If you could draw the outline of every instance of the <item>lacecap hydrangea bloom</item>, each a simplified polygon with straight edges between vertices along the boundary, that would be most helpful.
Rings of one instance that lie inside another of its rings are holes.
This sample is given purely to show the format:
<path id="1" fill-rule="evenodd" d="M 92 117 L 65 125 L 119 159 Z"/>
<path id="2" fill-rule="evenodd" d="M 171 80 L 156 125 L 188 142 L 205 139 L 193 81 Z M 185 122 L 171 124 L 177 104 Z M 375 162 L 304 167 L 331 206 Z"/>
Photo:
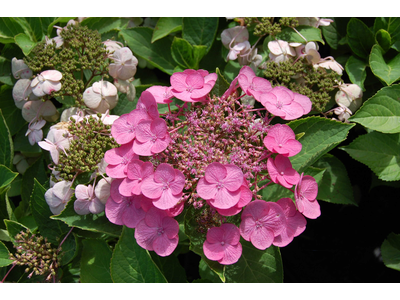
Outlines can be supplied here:
<path id="1" fill-rule="evenodd" d="M 173 74 L 170 81 L 171 86 L 153 86 L 144 91 L 139 98 L 136 108 L 115 120 L 111 128 L 111 134 L 120 146 L 105 152 L 106 174 L 111 181 L 109 197 L 105 205 L 106 215 L 110 222 L 135 229 L 135 239 L 140 246 L 161 256 L 171 255 L 179 243 L 179 223 L 174 219 L 185 211 L 193 213 L 205 256 L 224 265 L 234 264 L 240 259 L 242 252 L 241 238 L 252 243 L 258 249 L 265 249 L 273 245 L 284 247 L 305 230 L 307 218 L 318 217 L 317 186 L 314 178 L 308 175 L 300 175 L 292 166 L 290 158 L 300 153 L 303 148 L 292 129 L 287 124 L 271 124 L 272 119 L 293 120 L 309 113 L 312 106 L 310 99 L 283 87 L 273 87 L 269 81 L 256 75 L 250 67 L 244 66 L 225 92 L 220 97 L 211 92 L 219 76 L 204 70 L 187 70 Z M 279 184 L 293 193 L 293 198 L 283 198 L 275 203 L 261 198 L 259 191 L 271 184 Z M 259 108 L 255 109 L 244 101 L 244 97 L 251 97 Z M 162 114 L 158 112 L 158 104 L 168 104 L 168 111 Z M 170 105 L 174 100 L 178 101 L 174 110 Z M 233 223 L 227 220 L 235 216 Z"/>

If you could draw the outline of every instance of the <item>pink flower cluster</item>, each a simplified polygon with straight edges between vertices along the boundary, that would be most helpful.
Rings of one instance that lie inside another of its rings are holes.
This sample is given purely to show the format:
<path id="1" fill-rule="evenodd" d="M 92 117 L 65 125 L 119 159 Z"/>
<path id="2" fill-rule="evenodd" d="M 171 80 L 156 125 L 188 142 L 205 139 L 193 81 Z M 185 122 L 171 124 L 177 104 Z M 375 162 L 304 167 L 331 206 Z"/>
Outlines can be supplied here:
<path id="1" fill-rule="evenodd" d="M 315 219 L 321 214 L 317 200 L 318 186 L 313 177 L 298 173 L 292 166 L 289 158 L 301 152 L 302 146 L 289 126 L 285 124 L 270 124 L 275 115 L 285 120 L 293 120 L 311 112 L 311 101 L 306 97 L 283 87 L 272 87 L 269 81 L 256 75 L 252 69 L 244 66 L 222 97 L 213 99 L 209 95 L 217 79 L 217 74 L 201 70 L 187 70 L 173 74 L 170 87 L 154 86 L 144 91 L 139 99 L 136 109 L 122 116 L 113 123 L 111 130 L 112 135 L 121 146 L 107 151 L 105 156 L 107 177 L 112 178 L 109 197 L 105 205 L 106 216 L 113 223 L 135 229 L 135 239 L 140 246 L 161 256 L 170 255 L 178 245 L 179 224 L 174 218 L 191 204 L 199 212 L 206 211 L 211 214 L 199 214 L 199 227 L 204 228 L 204 256 L 225 265 L 234 264 L 240 259 L 242 252 L 241 238 L 252 243 L 257 249 L 264 250 L 272 245 L 284 247 L 305 230 L 307 218 Z M 260 199 L 259 190 L 272 183 L 280 185 L 294 192 L 294 200 L 284 197 L 277 202 L 269 202 Z M 156 103 L 170 104 L 174 97 L 186 103 L 176 111 L 159 114 Z M 251 96 L 264 107 L 256 112 L 239 100 L 245 95 Z M 237 224 L 226 222 L 227 217 L 240 214 L 241 223 Z M 239 87 L 244 95 L 237 97 Z M 259 182 L 269 182 L 261 187 Z M 265 115 L 259 114 L 264 109 Z M 87 197 L 91 197 L 90 190 Z"/>

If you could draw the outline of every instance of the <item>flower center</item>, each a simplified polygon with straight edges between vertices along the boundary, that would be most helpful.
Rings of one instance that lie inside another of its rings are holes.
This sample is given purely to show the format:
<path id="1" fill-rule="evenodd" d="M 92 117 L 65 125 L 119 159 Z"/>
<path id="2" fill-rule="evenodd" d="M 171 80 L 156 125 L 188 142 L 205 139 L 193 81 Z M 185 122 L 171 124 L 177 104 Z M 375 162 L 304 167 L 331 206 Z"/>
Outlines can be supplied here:
<path id="1" fill-rule="evenodd" d="M 254 223 L 256 224 L 256 228 L 258 229 L 263 227 L 262 223 L 258 220 Z"/>
<path id="2" fill-rule="evenodd" d="M 279 109 L 281 109 L 283 105 L 280 101 L 277 101 L 276 103 L 276 107 Z"/>
<path id="3" fill-rule="evenodd" d="M 159 227 L 158 229 L 157 227 L 157 234 L 160 235 L 164 234 L 164 230 L 163 227 Z"/>
<path id="4" fill-rule="evenodd" d="M 217 190 L 219 190 L 224 187 L 223 183 L 219 182 L 216 187 L 217 187 Z"/>
<path id="5" fill-rule="evenodd" d="M 221 241 L 221 245 L 224 246 L 225 242 L 223 241 Z"/>

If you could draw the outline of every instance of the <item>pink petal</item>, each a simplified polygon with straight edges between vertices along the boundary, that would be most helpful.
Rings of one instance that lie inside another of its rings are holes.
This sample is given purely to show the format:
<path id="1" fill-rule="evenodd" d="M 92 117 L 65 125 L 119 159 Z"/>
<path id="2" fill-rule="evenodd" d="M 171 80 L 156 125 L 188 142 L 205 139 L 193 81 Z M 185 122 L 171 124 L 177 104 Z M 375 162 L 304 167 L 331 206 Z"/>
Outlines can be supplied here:
<path id="1" fill-rule="evenodd" d="M 160 236 L 158 236 L 154 239 L 153 246 L 154 251 L 160 256 L 165 257 L 165 256 L 169 256 L 176 248 L 178 244 L 179 239 L 177 235 L 174 239 L 170 239 L 164 234 Z"/>
<path id="2" fill-rule="evenodd" d="M 205 199 L 205 200 L 214 198 L 217 191 L 216 187 L 216 183 L 210 183 L 205 180 L 205 178 L 200 178 L 198 182 L 196 190 L 199 196 L 203 199 Z"/>
<path id="3" fill-rule="evenodd" d="M 224 257 L 222 259 L 218 260 L 219 263 L 225 265 L 229 265 L 233 264 L 237 262 L 241 256 L 242 252 L 242 245 L 239 243 L 235 245 L 228 245 L 225 249 L 224 253 Z"/>
<path id="4" fill-rule="evenodd" d="M 136 139 L 141 143 L 145 143 L 151 140 L 151 139 L 155 138 L 155 135 L 151 129 L 152 120 L 143 120 L 139 122 L 136 128 Z"/>
<path id="5" fill-rule="evenodd" d="M 155 172 L 154 173 L 154 181 L 158 183 L 171 182 L 174 180 L 175 175 L 175 171 L 171 165 L 166 163 L 161 163 L 157 168 Z"/>
<path id="6" fill-rule="evenodd" d="M 187 84 L 189 88 L 194 89 L 199 89 L 203 88 L 204 84 L 204 77 L 197 73 L 198 74 L 192 74 L 187 76 L 186 80 L 186 84 Z"/>
<path id="7" fill-rule="evenodd" d="M 150 149 L 151 153 L 154 154 L 162 152 L 166 149 L 171 141 L 171 139 L 168 132 L 167 132 L 164 138 L 157 138 L 154 142 Z"/>
<path id="8" fill-rule="evenodd" d="M 217 261 L 223 258 L 225 254 L 224 252 L 223 245 L 222 247 L 220 243 L 210 243 L 206 240 L 203 245 L 203 251 L 205 256 L 209 259 L 215 261 Z M 209 230 L 210 231 L 212 228 Z"/>
<path id="9" fill-rule="evenodd" d="M 170 188 L 173 195 L 176 195 L 182 192 L 183 189 L 185 184 L 185 177 L 182 172 L 178 170 L 174 170 L 175 174 L 175 176 L 174 181 L 170 182 L 169 187 Z"/>
<path id="10" fill-rule="evenodd" d="M 124 205 L 121 205 L 113 200 L 110 196 L 106 202 L 105 211 L 106 216 L 111 223 L 118 225 L 123 225 L 122 217 L 122 213 L 123 213 L 125 209 Z"/>
<path id="11" fill-rule="evenodd" d="M 161 196 L 153 201 L 153 205 L 158 208 L 162 210 L 164 210 L 172 208 L 180 201 L 182 197 L 182 193 L 176 194 L 178 195 L 173 195 L 170 189 L 167 189 L 163 191 Z"/>
<path id="12" fill-rule="evenodd" d="M 151 199 L 157 199 L 162 196 L 163 189 L 163 185 L 162 183 L 158 183 L 154 181 L 154 175 L 150 175 L 150 176 L 143 180 L 141 188 L 143 195 Z"/>
<path id="13" fill-rule="evenodd" d="M 210 200 L 213 206 L 217 207 L 215 208 L 226 209 L 231 208 L 237 204 L 240 198 L 240 189 L 237 190 L 233 192 L 230 191 L 225 188 L 222 188 L 216 192 L 215 197 L 215 198 Z"/>
<path id="14" fill-rule="evenodd" d="M 188 75 L 181 72 L 176 72 L 170 77 L 170 81 L 172 88 L 178 92 L 182 92 L 185 91 L 188 86 L 187 87 L 186 79 L 188 76 Z"/>
<path id="15" fill-rule="evenodd" d="M 227 175 L 222 181 L 225 188 L 226 187 L 229 191 L 233 192 L 238 190 L 242 184 L 244 176 L 242 170 L 238 167 L 234 165 L 230 164 L 224 165 L 225 169 L 226 169 Z"/>
<path id="16" fill-rule="evenodd" d="M 209 164 L 205 170 L 205 177 L 204 175 L 205 180 L 209 183 L 217 183 L 224 179 L 227 175 L 227 170 L 223 164 L 216 162 L 212 162 L 214 163 Z"/>
<path id="17" fill-rule="evenodd" d="M 39 74 L 41 75 L 47 80 L 56 81 L 60 81 L 62 78 L 62 73 L 56 70 L 46 70 Z"/>
<path id="18" fill-rule="evenodd" d="M 85 215 L 90 213 L 89 207 L 90 201 L 85 200 L 81 200 L 77 199 L 74 203 L 74 209 L 77 214 L 81 215 Z"/>

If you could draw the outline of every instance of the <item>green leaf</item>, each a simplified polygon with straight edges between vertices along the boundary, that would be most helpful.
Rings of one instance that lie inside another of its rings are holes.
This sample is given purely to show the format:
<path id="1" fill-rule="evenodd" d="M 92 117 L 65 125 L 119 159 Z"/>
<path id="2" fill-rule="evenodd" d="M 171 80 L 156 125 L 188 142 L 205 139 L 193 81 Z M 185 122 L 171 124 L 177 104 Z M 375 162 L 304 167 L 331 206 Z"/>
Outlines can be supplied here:
<path id="1" fill-rule="evenodd" d="M 10 132 L 10 135 L 13 136 L 19 131 L 23 128 L 26 122 L 23 118 L 21 113 L 21 109 L 18 109 L 15 104 L 14 100 L 12 96 L 12 88 L 8 86 L 3 85 L 0 90 L 0 109 L 2 110 L 6 122 Z M 26 131 L 22 133 L 25 135 Z"/>
<path id="2" fill-rule="evenodd" d="M 61 259 L 60 261 L 60 265 L 63 266 L 71 262 L 75 256 L 76 256 L 79 249 L 77 248 L 78 239 L 75 234 L 70 234 L 65 240 L 61 246 L 61 250 L 60 255 Z"/>
<path id="3" fill-rule="evenodd" d="M 389 181 L 400 180 L 400 134 L 386 134 L 374 131 L 360 136 L 347 146 L 340 148 L 345 151 L 354 159 L 366 165 L 382 180 Z"/>
<path id="4" fill-rule="evenodd" d="M 34 185 L 32 193 L 30 199 L 31 208 L 33 216 L 41 234 L 48 239 L 51 243 L 56 244 L 59 240 L 69 229 L 67 225 L 60 221 L 49 218 L 53 215 L 44 197 L 46 190 L 35 178 L 34 180 Z"/>
<path id="5" fill-rule="evenodd" d="M 110 272 L 110 264 L 112 255 L 112 251 L 106 242 L 102 240 L 92 239 L 86 239 L 82 241 L 83 245 L 82 255 L 81 260 L 81 269 L 80 278 L 82 283 L 112 283 Z"/>
<path id="6" fill-rule="evenodd" d="M 344 204 L 348 204 L 357 205 L 354 199 L 352 186 L 349 178 L 347 172 L 345 165 L 336 157 L 330 154 L 326 154 L 313 165 L 319 168 L 326 168 L 325 172 L 321 181 L 318 185 L 318 194 L 317 199 L 326 201 L 331 203 Z"/>
<path id="7" fill-rule="evenodd" d="M 348 58 L 348 59 L 345 66 L 345 69 L 349 77 L 350 81 L 354 84 L 356 84 L 361 87 L 363 91 L 365 91 L 364 84 L 364 82 L 367 76 L 367 72 L 366 69 L 369 63 L 365 61 L 360 59 L 353 55 Z"/>
<path id="8" fill-rule="evenodd" d="M 43 159 L 43 157 L 41 157 L 33 163 L 25 172 L 23 175 L 22 180 L 22 184 L 23 188 L 21 191 L 21 197 L 23 202 L 29 203 L 32 192 L 34 185 L 34 181 L 35 179 L 40 183 L 43 185 L 48 179 L 45 168 L 45 163 Z"/>
<path id="9" fill-rule="evenodd" d="M 12 171 L 8 168 L 3 165 L 0 165 L 0 194 L 2 194 L 10 185 L 13 181 L 18 175 L 18 173 Z"/>
<path id="10" fill-rule="evenodd" d="M 25 17 L 26 23 L 29 27 L 29 31 L 31 32 L 32 37 L 32 41 L 37 42 L 39 42 L 43 40 L 46 35 L 49 35 L 47 31 L 49 26 L 53 23 L 56 18 L 54 17 Z"/>
<path id="11" fill-rule="evenodd" d="M 181 31 L 182 29 L 182 17 L 160 17 L 157 22 L 156 26 L 155 26 L 151 41 L 153 43 L 158 40 L 174 32 Z"/>
<path id="12" fill-rule="evenodd" d="M 155 67 L 168 74 L 172 75 L 175 67 L 175 63 L 171 55 L 170 48 L 171 50 L 171 41 L 168 39 L 162 39 L 157 41 L 153 43 L 151 41 L 153 31 L 151 28 L 143 27 L 134 27 L 136 28 L 125 29 L 121 30 L 120 33 L 134 54 L 142 58 Z"/>
<path id="13" fill-rule="evenodd" d="M 182 27 L 182 37 L 186 40 L 193 45 L 202 45 L 206 46 L 206 52 L 209 51 L 215 39 L 218 27 L 218 18 L 214 17 L 184 17 Z"/>
<path id="14" fill-rule="evenodd" d="M 230 86 L 230 84 L 224 77 L 218 67 L 216 70 L 216 72 L 218 76 L 214 86 L 210 93 L 212 97 L 214 94 L 215 96 L 220 97 L 227 91 Z"/>
<path id="15" fill-rule="evenodd" d="M 399 69 L 400 61 L 400 53 L 389 61 L 386 62 L 383 56 L 384 52 L 379 45 L 374 45 L 372 48 L 371 53 L 369 58 L 369 62 L 371 70 L 375 76 L 382 80 L 388 85 L 390 85 L 396 81 L 400 79 L 400 67 Z"/>
<path id="16" fill-rule="evenodd" d="M 21 232 L 22 231 L 26 232 L 30 230 L 25 226 L 15 221 L 5 219 L 4 222 L 10 238 L 13 243 L 14 243 L 15 240 L 15 236 Z"/>
<path id="17" fill-rule="evenodd" d="M 15 36 L 15 43 L 20 47 L 23 52 L 25 56 L 28 56 L 31 51 L 36 45 L 37 43 L 31 40 L 29 36 L 28 37 L 25 33 L 21 33 Z"/>
<path id="18" fill-rule="evenodd" d="M 381 247 L 381 253 L 384 264 L 389 268 L 400 271 L 400 235 L 392 232 L 388 235 L 387 239 L 385 239 Z"/>
<path id="19" fill-rule="evenodd" d="M 391 38 L 391 42 L 393 43 L 400 40 L 400 18 L 396 17 L 377 17 L 375 18 L 374 27 L 374 32 L 378 32 L 381 28 L 382 29 L 386 31 L 390 34 Z"/>
<path id="20" fill-rule="evenodd" d="M 300 153 L 292 157 L 291 158 L 291 162 L 294 169 L 301 173 L 309 166 L 310 166 L 326 153 L 346 139 L 348 132 L 354 125 L 340 122 L 316 116 L 306 118 L 292 121 L 288 124 L 296 134 L 304 132 L 305 134 L 301 139 L 302 149 Z"/>
<path id="21" fill-rule="evenodd" d="M 14 38 L 17 34 L 22 33 L 24 33 L 24 29 L 21 25 L 17 20 L 17 18 L 5 17 L 1 17 L 0 20 L 0 43 L 14 43 Z"/>
<path id="22" fill-rule="evenodd" d="M 386 133 L 396 133 L 400 132 L 400 99 L 399 95 L 400 91 L 400 83 L 389 87 L 385 87 L 380 90 L 373 96 L 366 101 L 365 101 L 363 105 L 349 120 L 360 124 L 370 129 Z"/>
<path id="23" fill-rule="evenodd" d="M 296 30 L 300 33 L 297 33 L 294 29 L 287 27 L 283 29 L 280 33 L 275 36 L 279 40 L 283 40 L 289 42 L 294 42 L 305 43 L 304 37 L 307 41 L 307 42 L 314 41 L 320 42 L 325 45 L 325 41 L 322 37 L 321 30 L 317 28 L 311 26 L 301 25 L 297 27 L 296 26 Z"/>
<path id="24" fill-rule="evenodd" d="M 365 59 L 369 57 L 370 50 L 375 43 L 375 39 L 374 35 L 370 29 L 360 20 L 356 18 L 351 18 L 347 26 L 347 33 L 348 43 L 352 51 L 358 56 Z"/>
<path id="25" fill-rule="evenodd" d="M 0 160 L 0 164 L 1 164 L 9 168 L 12 168 L 13 152 L 14 151 L 11 136 L 6 122 L 2 112 L 0 108 Z"/>
<path id="26" fill-rule="evenodd" d="M 97 30 L 100 34 L 103 34 L 111 31 L 114 30 L 118 31 L 125 28 L 128 24 L 129 20 L 128 18 L 110 17 L 90 17 L 86 19 L 84 19 L 81 23 L 81 25 L 86 26 L 89 28 L 93 30 Z"/>
<path id="27" fill-rule="evenodd" d="M 199 273 L 201 277 L 202 280 L 207 280 L 211 282 L 217 283 L 221 283 L 222 282 L 220 277 L 213 271 L 211 269 L 204 259 L 202 258 L 199 263 Z"/>
<path id="28" fill-rule="evenodd" d="M 13 260 L 9 259 L 9 252 L 7 247 L 0 241 L 0 267 L 4 267 L 9 265 L 12 264 Z"/>
<path id="29" fill-rule="evenodd" d="M 142 248 L 138 245 L 134 236 L 134 229 L 123 226 L 122 234 L 114 250 L 111 261 L 111 275 L 113 282 L 120 283 L 157 283 L 168 282 L 152 259 L 148 251 Z"/>
<path id="30" fill-rule="evenodd" d="M 52 219 L 62 221 L 70 226 L 79 228 L 85 230 L 104 233 L 114 236 L 119 236 L 121 232 L 121 226 L 111 223 L 105 215 L 105 213 L 103 212 L 99 214 L 78 215 L 74 209 L 74 201 L 70 200 L 67 205 L 65 209 L 59 215 L 51 216 Z"/>
<path id="31" fill-rule="evenodd" d="M 256 248 L 250 243 L 241 239 L 241 241 L 243 252 L 238 262 L 232 265 L 227 265 L 225 268 L 225 274 L 228 283 L 279 283 L 283 282 L 283 266 L 279 248 L 274 246 L 273 245 L 265 250 L 260 250 Z"/>
<path id="32" fill-rule="evenodd" d="M 380 29 L 375 35 L 375 39 L 377 44 L 379 44 L 385 53 L 390 49 L 392 43 L 390 34 L 385 30 L 384 29 Z"/>
<path id="33" fill-rule="evenodd" d="M 13 81 L 13 77 L 11 71 L 11 61 L 7 59 L 4 57 L 0 56 L 0 82 L 5 84 L 9 86 L 13 86 L 14 85 Z M 15 107 L 15 103 L 13 103 L 14 105 Z"/>
<path id="34" fill-rule="evenodd" d="M 174 37 L 171 48 L 171 52 L 172 56 L 177 63 L 184 68 L 195 69 L 199 69 L 199 63 L 202 58 L 206 53 L 206 46 L 192 46 L 189 42 L 182 38 Z"/>
<path id="35" fill-rule="evenodd" d="M 339 46 L 340 44 L 340 40 L 345 37 L 346 33 L 346 28 L 342 29 L 343 25 L 346 25 L 345 18 L 328 18 L 333 20 L 334 22 L 332 23 L 328 26 L 322 26 L 321 29 L 323 36 L 327 43 L 330 47 L 336 50 Z"/>
<path id="36" fill-rule="evenodd" d="M 187 283 L 185 269 L 181 266 L 177 257 L 172 253 L 171 255 L 164 257 L 159 256 L 153 251 L 150 252 L 151 257 L 154 262 L 158 267 L 169 283 Z"/>

